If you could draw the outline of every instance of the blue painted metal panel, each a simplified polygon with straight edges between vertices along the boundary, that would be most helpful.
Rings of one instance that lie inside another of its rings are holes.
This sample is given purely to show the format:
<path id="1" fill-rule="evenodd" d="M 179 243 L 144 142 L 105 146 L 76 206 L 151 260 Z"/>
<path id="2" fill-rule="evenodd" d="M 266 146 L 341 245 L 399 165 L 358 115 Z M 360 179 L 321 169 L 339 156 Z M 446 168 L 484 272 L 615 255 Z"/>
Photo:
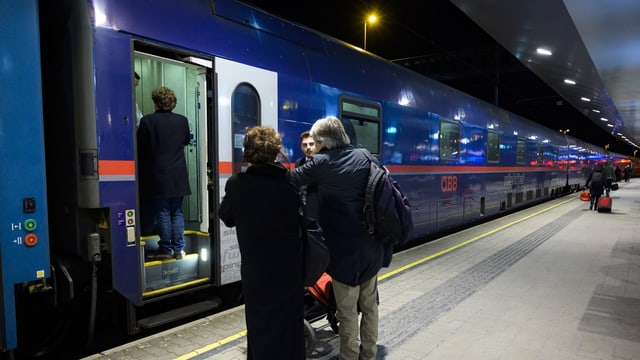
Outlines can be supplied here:
<path id="1" fill-rule="evenodd" d="M 0 68 L 0 82 L 2 89 L 0 100 L 0 174 L 0 245 L 0 261 L 2 277 L 3 307 L 2 349 L 13 349 L 17 347 L 14 284 L 49 277 L 49 252 L 43 124 L 38 11 L 36 0 L 20 1 L 0 1 L 0 57 L 2 61 Z"/>
<path id="2" fill-rule="evenodd" d="M 95 47 L 96 111 L 98 145 L 98 158 L 101 163 L 108 161 L 124 161 L 134 168 L 135 140 L 135 111 L 132 90 L 132 45 L 130 35 L 100 28 L 95 31 L 94 39 Z M 126 211 L 138 209 L 137 202 L 137 188 L 134 173 L 124 173 L 119 177 L 100 177 L 99 187 L 100 191 L 100 207 L 110 210 L 109 230 L 111 239 L 113 285 L 115 289 L 132 302 L 139 305 L 142 300 L 142 271 L 143 267 L 140 263 L 140 250 L 138 241 L 131 243 L 127 237 L 127 229 L 132 227 L 139 240 L 140 230 L 136 224 L 126 223 Z"/>

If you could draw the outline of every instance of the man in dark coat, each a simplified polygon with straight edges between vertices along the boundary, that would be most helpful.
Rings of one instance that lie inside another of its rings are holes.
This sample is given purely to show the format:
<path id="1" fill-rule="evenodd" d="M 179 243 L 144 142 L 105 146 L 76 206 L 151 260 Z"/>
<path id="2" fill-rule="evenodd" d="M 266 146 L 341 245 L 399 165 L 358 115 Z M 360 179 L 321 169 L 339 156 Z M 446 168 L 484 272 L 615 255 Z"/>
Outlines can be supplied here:
<path id="1" fill-rule="evenodd" d="M 317 193 L 317 185 L 302 185 L 300 188 L 300 192 L 303 201 L 305 214 L 308 217 L 319 220 L 319 215 L 318 213 L 319 205 Z M 306 130 L 300 136 L 300 147 L 304 154 L 304 155 L 295 161 L 295 167 L 299 167 L 305 164 L 306 162 L 311 160 L 313 155 L 316 151 L 315 143 L 312 136 L 310 135 L 310 131 Z"/>
<path id="2" fill-rule="evenodd" d="M 319 219 L 331 256 L 327 272 L 333 279 L 333 287 L 337 308 L 336 316 L 339 322 L 340 359 L 375 359 L 377 352 L 378 324 L 378 306 L 377 273 L 383 265 L 384 248 L 382 242 L 376 241 L 371 237 L 363 224 L 363 212 L 365 192 L 371 165 L 364 149 L 354 148 L 340 120 L 334 117 L 326 117 L 315 122 L 310 131 L 316 144 L 316 152 L 311 160 L 291 172 L 292 181 L 297 185 L 317 185 L 320 204 Z M 359 322 L 358 309 L 363 316 Z"/>
<path id="3" fill-rule="evenodd" d="M 157 253 L 148 257 L 153 260 L 182 259 L 184 255 L 185 242 L 184 237 L 184 217 L 182 209 L 183 197 L 191 194 L 184 148 L 190 141 L 190 131 L 187 118 L 183 116 L 172 112 L 176 105 L 176 96 L 170 88 L 160 87 L 152 91 L 152 99 L 157 110 L 153 113 L 142 117 L 137 133 L 140 183 L 140 191 L 143 201 L 151 201 L 154 214 L 154 226 L 159 236 Z"/>
<path id="4" fill-rule="evenodd" d="M 236 228 L 241 260 L 241 275 L 244 295 L 248 345 L 247 360 L 263 359 L 294 360 L 305 360 L 304 319 L 304 286 L 302 272 L 302 241 L 300 235 L 299 209 L 301 202 L 297 189 L 290 183 L 288 170 L 275 158 L 282 152 L 280 136 L 273 128 L 256 126 L 248 130 L 244 140 L 244 160 L 250 163 L 245 173 L 234 174 L 225 184 L 225 193 L 219 208 L 219 216 L 226 226 Z"/>

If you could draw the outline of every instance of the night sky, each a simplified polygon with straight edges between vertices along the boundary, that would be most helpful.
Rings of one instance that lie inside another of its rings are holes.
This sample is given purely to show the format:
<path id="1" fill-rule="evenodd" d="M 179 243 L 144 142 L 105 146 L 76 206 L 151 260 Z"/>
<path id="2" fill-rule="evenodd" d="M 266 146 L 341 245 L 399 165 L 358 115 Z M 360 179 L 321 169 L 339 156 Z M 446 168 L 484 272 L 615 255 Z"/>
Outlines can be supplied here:
<path id="1" fill-rule="evenodd" d="M 378 16 L 378 22 L 367 27 L 367 50 L 389 60 L 416 56 L 464 47 L 479 41 L 490 41 L 490 37 L 476 25 L 467 21 L 456 24 L 449 23 L 450 19 L 457 17 L 467 18 L 461 11 L 447 0 L 412 1 L 400 0 L 370 2 L 358 0 L 293 1 L 253 0 L 244 0 L 274 14 L 314 29 L 356 46 L 363 47 L 364 33 L 364 21 L 368 13 L 375 12 Z"/>

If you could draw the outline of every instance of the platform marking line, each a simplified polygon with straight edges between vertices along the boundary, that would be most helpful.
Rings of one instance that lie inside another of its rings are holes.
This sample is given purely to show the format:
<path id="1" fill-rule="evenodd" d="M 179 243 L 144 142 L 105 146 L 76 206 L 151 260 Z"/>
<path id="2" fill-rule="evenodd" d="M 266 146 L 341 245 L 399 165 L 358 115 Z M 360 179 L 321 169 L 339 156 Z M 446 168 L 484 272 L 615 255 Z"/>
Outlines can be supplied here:
<path id="1" fill-rule="evenodd" d="M 186 354 L 179 356 L 173 360 L 186 360 L 191 359 L 196 356 L 202 355 L 215 349 L 223 346 L 246 336 L 248 330 L 243 330 L 236 334 L 232 335 L 203 347 L 192 351 Z"/>
<path id="2" fill-rule="evenodd" d="M 489 231 L 471 238 L 460 243 L 438 252 L 388 272 L 382 275 L 378 276 L 378 281 L 382 281 L 388 278 L 410 269 L 428 261 L 436 258 L 481 239 L 502 230 L 524 221 L 548 211 L 552 209 L 574 200 L 578 197 L 577 196 L 542 209 L 534 213 L 498 227 Z"/>
<path id="3" fill-rule="evenodd" d="M 418 297 L 406 303 L 385 316 L 380 322 L 379 339 L 383 341 L 382 345 L 390 352 L 397 348 L 433 323 L 444 314 L 452 310 L 459 304 L 478 291 L 517 262 L 579 217 L 584 213 L 580 211 L 577 216 L 574 211 L 570 211 L 543 227 L 527 235 L 469 268 Z"/>

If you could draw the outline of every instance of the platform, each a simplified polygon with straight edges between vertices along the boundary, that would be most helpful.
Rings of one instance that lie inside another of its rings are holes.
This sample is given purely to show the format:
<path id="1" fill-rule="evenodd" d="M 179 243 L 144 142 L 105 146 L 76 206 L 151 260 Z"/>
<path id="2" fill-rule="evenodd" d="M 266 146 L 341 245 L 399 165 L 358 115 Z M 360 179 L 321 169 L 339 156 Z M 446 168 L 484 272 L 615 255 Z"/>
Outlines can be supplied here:
<path id="1" fill-rule="evenodd" d="M 547 202 L 396 254 L 390 267 L 382 270 L 379 277 L 380 313 L 378 359 L 398 360 L 417 359 L 617 359 L 640 359 L 640 179 L 632 179 L 632 183 L 621 183 L 618 191 L 612 192 L 613 213 L 589 211 L 589 203 L 580 201 L 577 193 Z M 89 360 L 122 359 L 205 359 L 226 360 L 246 358 L 246 336 L 243 307 L 239 307 L 85 358 Z M 337 336 L 323 319 L 313 323 L 317 339 L 315 349 L 308 359 L 337 359 L 339 344 Z"/>

